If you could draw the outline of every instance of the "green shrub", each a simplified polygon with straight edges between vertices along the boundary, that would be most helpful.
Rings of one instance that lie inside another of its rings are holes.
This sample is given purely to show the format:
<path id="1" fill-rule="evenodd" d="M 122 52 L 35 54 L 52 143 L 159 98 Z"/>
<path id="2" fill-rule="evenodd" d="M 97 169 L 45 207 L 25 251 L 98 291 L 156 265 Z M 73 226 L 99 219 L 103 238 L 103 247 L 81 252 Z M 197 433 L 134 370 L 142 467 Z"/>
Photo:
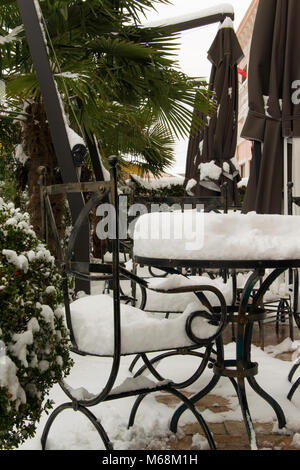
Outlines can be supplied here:
<path id="1" fill-rule="evenodd" d="M 184 188 L 182 184 L 171 184 L 168 186 L 164 186 L 156 188 L 148 188 L 144 186 L 135 179 L 131 177 L 131 183 L 132 193 L 134 196 L 157 197 L 181 197 L 185 196 L 185 192 Z"/>
<path id="2" fill-rule="evenodd" d="M 29 215 L 24 214 L 11 203 L 5 203 L 0 197 L 0 449 L 13 449 L 35 434 L 36 426 L 43 411 L 50 409 L 52 405 L 47 396 L 52 386 L 61 380 L 69 373 L 72 362 L 69 355 L 69 338 L 62 311 L 59 307 L 62 302 L 62 280 L 55 267 L 54 259 L 46 248 L 38 239 L 29 224 Z"/>

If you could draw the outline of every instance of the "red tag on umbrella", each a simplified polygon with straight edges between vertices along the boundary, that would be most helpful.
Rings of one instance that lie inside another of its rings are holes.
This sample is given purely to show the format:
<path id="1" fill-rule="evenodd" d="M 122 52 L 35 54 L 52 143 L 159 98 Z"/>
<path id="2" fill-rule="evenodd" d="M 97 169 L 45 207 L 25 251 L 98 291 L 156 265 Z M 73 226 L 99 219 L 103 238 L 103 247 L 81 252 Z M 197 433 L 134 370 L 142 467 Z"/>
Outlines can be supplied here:
<path id="1" fill-rule="evenodd" d="M 242 68 L 237 67 L 237 72 L 244 77 L 247 78 L 247 73 L 246 71 L 241 69 Z"/>

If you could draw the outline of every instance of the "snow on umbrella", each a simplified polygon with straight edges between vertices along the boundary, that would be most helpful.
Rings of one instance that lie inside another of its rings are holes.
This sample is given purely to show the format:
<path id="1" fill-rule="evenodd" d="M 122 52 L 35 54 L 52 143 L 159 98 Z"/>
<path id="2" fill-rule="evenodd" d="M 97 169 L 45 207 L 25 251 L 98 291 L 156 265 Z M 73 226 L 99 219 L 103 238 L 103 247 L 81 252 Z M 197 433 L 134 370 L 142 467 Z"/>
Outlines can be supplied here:
<path id="1" fill-rule="evenodd" d="M 186 174 L 185 189 L 191 194 L 207 196 L 218 195 L 224 182 L 228 182 L 228 202 L 236 204 L 238 200 L 237 182 L 239 181 L 239 173 L 233 161 L 236 148 L 238 116 L 238 83 L 237 66 L 244 55 L 234 31 L 232 21 L 227 17 L 220 27 L 214 41 L 208 52 L 208 57 L 212 64 L 209 89 L 215 92 L 216 109 L 213 115 L 207 119 L 207 125 L 196 133 L 192 129 L 189 142 L 186 166 Z M 194 119 L 198 116 L 195 110 Z"/>
<path id="2" fill-rule="evenodd" d="M 300 40 L 300 7 L 299 0 L 264 0 L 259 2 L 253 33 L 251 46 L 248 78 L 249 110 L 241 135 L 245 139 L 253 141 L 250 175 L 243 208 L 244 212 L 255 211 L 259 213 L 282 213 L 282 200 L 284 163 L 283 152 L 284 138 L 293 137 L 300 137 L 300 104 L 295 87 L 300 84 L 300 65 L 299 52 L 297 46 Z"/>

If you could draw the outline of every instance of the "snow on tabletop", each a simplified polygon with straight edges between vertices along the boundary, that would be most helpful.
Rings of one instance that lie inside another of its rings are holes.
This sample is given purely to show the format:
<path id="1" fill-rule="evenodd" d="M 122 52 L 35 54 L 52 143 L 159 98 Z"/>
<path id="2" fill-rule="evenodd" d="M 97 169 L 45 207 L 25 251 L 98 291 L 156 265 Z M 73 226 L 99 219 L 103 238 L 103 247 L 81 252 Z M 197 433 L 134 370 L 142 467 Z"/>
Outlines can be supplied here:
<path id="1" fill-rule="evenodd" d="M 188 305 L 185 311 L 174 319 L 170 319 L 153 317 L 146 312 L 129 305 L 121 304 L 121 353 L 126 354 L 132 354 L 138 352 L 149 351 L 179 347 L 189 346 L 193 344 L 185 332 L 186 319 L 193 310 L 203 309 L 197 298 L 194 303 Z M 114 348 L 113 305 L 113 300 L 110 296 L 102 294 L 82 297 L 71 303 L 71 316 L 76 341 L 80 349 L 93 354 L 112 355 Z M 209 324 L 204 318 L 196 318 L 193 322 L 192 329 L 195 335 L 201 338 L 211 337 L 218 327 Z"/>
<path id="2" fill-rule="evenodd" d="M 267 260 L 300 259 L 300 218 L 296 216 L 270 215 L 260 215 L 255 213 L 243 214 L 238 213 L 218 214 L 213 212 L 207 213 L 188 210 L 183 213 L 179 212 L 167 213 L 156 213 L 144 214 L 137 220 L 134 233 L 134 256 L 167 259 L 223 260 Z"/>

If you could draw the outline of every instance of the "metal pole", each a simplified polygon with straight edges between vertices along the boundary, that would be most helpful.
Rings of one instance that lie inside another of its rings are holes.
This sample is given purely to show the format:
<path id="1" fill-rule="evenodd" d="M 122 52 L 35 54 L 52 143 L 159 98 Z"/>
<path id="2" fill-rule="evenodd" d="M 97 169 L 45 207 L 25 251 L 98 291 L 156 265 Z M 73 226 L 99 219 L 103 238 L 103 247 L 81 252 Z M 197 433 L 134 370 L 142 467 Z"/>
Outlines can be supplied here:
<path id="1" fill-rule="evenodd" d="M 52 73 L 46 46 L 44 29 L 42 23 L 41 11 L 37 0 L 17 0 L 31 54 L 33 63 L 40 86 L 53 144 L 64 183 L 78 182 L 78 177 L 76 168 L 74 164 L 69 140 L 67 132 L 64 111 Z M 74 259 L 82 261 L 89 261 L 89 224 L 87 223 L 82 228 L 76 245 Z M 84 203 L 84 199 L 82 194 L 78 193 L 68 195 L 68 199 L 73 225 Z M 90 286 L 88 282 L 78 280 L 76 283 L 76 289 L 90 293 Z"/>
<path id="2" fill-rule="evenodd" d="M 288 161 L 288 139 L 284 138 L 283 142 L 284 148 L 284 164 L 283 162 L 284 170 L 284 182 L 283 186 L 284 200 L 284 208 L 283 213 L 287 216 L 289 212 L 288 207 Z"/>
<path id="3" fill-rule="evenodd" d="M 220 22 L 222 22 L 228 17 L 234 20 L 234 12 L 232 7 L 228 4 L 224 5 L 223 4 L 218 7 L 217 5 L 214 9 L 210 8 L 205 10 L 200 11 L 194 15 L 185 15 L 180 18 L 172 18 L 168 20 L 164 20 L 164 19 L 147 23 L 142 27 L 158 27 L 164 30 L 175 32 L 179 32 Z"/>

